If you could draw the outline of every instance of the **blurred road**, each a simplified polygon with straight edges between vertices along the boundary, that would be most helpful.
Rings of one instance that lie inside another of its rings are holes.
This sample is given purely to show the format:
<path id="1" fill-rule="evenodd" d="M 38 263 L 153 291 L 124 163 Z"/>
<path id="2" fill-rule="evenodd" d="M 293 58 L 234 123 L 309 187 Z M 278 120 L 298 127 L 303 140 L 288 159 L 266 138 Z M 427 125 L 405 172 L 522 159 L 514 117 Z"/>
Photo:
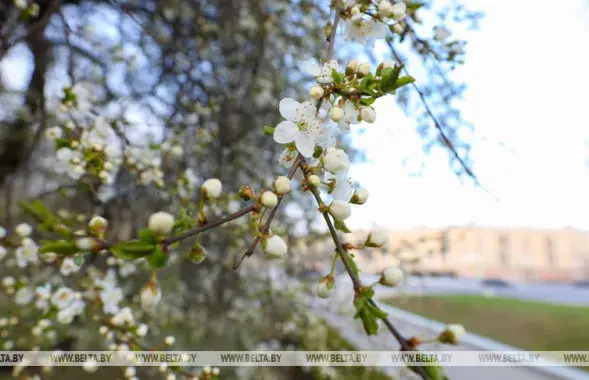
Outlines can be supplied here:
<path id="1" fill-rule="evenodd" d="M 565 284 L 540 284 L 510 283 L 510 287 L 488 287 L 482 286 L 480 280 L 466 279 L 436 278 L 426 277 L 422 278 L 410 277 L 397 289 L 380 287 L 377 293 L 380 298 L 400 294 L 472 294 L 491 295 L 528 300 L 542 301 L 552 303 L 585 306 L 589 306 L 589 287 L 581 287 Z M 362 275 L 363 282 L 369 284 L 378 280 L 379 276 L 375 275 Z M 348 277 L 345 274 L 339 276 Z"/>

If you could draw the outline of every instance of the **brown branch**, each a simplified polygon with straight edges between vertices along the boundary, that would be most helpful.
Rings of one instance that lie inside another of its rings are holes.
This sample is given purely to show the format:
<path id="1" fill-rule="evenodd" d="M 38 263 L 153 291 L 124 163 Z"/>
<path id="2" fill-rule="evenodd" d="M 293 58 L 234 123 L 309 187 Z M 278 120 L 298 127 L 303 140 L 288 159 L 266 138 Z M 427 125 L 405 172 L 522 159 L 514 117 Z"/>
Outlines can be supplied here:
<path id="1" fill-rule="evenodd" d="M 241 264 L 245 259 L 247 257 L 251 256 L 254 252 L 255 248 L 261 239 L 260 235 L 257 235 L 247 249 L 242 255 L 239 259 L 237 259 L 233 266 L 233 269 L 238 269 Z M 278 195 L 278 203 L 272 209 L 262 229 L 262 233 L 266 233 L 269 231 L 271 223 L 274 218 L 284 196 L 285 195 Z M 290 169 L 287 177 L 289 180 L 293 178 L 300 163 L 303 158 L 299 153 Z"/>

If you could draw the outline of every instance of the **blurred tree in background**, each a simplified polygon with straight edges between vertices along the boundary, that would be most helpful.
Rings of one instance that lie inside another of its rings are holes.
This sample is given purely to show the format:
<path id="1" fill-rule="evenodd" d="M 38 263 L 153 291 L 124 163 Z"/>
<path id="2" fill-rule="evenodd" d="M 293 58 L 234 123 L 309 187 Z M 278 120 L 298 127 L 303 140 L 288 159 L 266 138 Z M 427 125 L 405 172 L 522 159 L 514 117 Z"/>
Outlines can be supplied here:
<path id="1" fill-rule="evenodd" d="M 321 0 L 280 1 L 272 0 L 66 1 L 40 1 L 15 0 L 0 3 L 0 200 L 0 224 L 11 232 L 18 223 L 50 220 L 73 231 L 85 228 L 94 214 L 109 220 L 108 235 L 111 240 L 129 240 L 147 225 L 149 215 L 162 209 L 177 215 L 188 210 L 195 213 L 200 185 L 208 178 L 220 178 L 224 189 L 236 192 L 243 185 L 271 188 L 276 175 L 285 175 L 287 170 L 278 163 L 282 150 L 264 132 L 264 125 L 275 126 L 280 118 L 277 105 L 283 97 L 300 98 L 307 90 L 310 77 L 301 70 L 302 61 L 324 59 L 329 29 L 330 2 Z M 233 262 L 245 251 L 252 238 L 247 217 L 206 233 L 199 239 L 209 255 L 199 266 L 189 263 L 184 256 L 192 247 L 182 242 L 157 275 L 164 297 L 154 313 L 138 311 L 134 316 L 149 325 L 148 346 L 161 347 L 166 334 L 176 336 L 175 347 L 194 350 L 255 349 L 262 346 L 325 349 L 331 346 L 328 332 L 300 298 L 309 290 L 295 277 L 314 263 L 312 243 L 325 230 L 314 226 L 316 207 L 313 198 L 296 192 L 286 200 L 272 230 L 288 238 L 291 249 L 285 262 L 275 265 L 254 254 L 239 270 L 232 270 Z M 447 149 L 454 169 L 474 177 L 468 169 L 468 144 L 464 143 L 460 131 L 467 126 L 453 106 L 464 87 L 452 79 L 451 70 L 464 60 L 464 41 L 454 39 L 449 30 L 473 25 L 480 16 L 453 2 L 407 2 L 407 17 L 394 28 L 373 60 L 384 58 L 400 62 L 419 81 L 400 90 L 396 99 L 407 113 L 418 119 L 426 150 L 437 145 Z M 1 277 L 17 278 L 14 290 L 4 285 L 3 316 L 18 316 L 18 329 L 1 337 L 5 348 L 30 348 L 101 349 L 113 339 L 96 333 L 104 321 L 100 310 L 75 316 L 70 324 L 53 326 L 41 334 L 37 328 L 38 313 L 10 299 L 23 286 L 46 283 L 84 288 L 88 275 L 103 278 L 110 267 L 126 303 L 140 304 L 139 294 L 150 277 L 149 265 L 95 254 L 75 263 L 76 273 L 64 275 L 64 261 L 59 257 L 43 268 L 33 259 L 28 266 L 17 254 L 4 258 Z M 82 172 L 63 161 L 73 162 L 70 142 L 83 136 L 97 157 L 86 157 L 88 164 Z M 228 196 L 205 208 L 210 219 L 239 210 L 238 197 Z M 41 242 L 53 228 L 47 225 L 30 235 Z M 336 49 L 335 58 L 347 59 L 354 49 Z M 113 159 L 108 168 L 100 161 L 103 153 Z M 28 204 L 23 212 L 22 203 L 40 200 L 44 206 Z M 344 135 L 339 144 L 349 145 L 351 135 Z M 6 248 L 23 249 L 6 243 Z M 317 252 L 322 257 L 332 252 Z"/>

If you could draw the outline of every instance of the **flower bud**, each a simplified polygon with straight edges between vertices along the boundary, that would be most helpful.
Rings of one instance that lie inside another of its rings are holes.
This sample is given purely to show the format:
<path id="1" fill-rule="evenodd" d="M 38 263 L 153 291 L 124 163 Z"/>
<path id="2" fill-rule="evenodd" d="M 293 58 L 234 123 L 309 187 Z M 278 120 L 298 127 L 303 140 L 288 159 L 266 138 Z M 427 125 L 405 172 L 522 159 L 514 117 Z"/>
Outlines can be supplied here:
<path id="1" fill-rule="evenodd" d="M 401 283 L 404 277 L 403 271 L 397 267 L 390 267 L 385 269 L 382 273 L 381 279 L 380 279 L 379 283 L 383 285 L 392 287 L 396 286 Z"/>
<path id="2" fill-rule="evenodd" d="M 443 343 L 452 344 L 456 344 L 463 338 L 466 333 L 465 329 L 462 325 L 458 324 L 449 324 L 443 332 L 439 334 L 438 338 L 437 338 L 439 342 Z"/>
<path id="3" fill-rule="evenodd" d="M 282 195 L 290 192 L 291 190 L 291 185 L 290 181 L 287 177 L 283 176 L 278 176 L 274 182 L 274 189 L 277 194 Z"/>
<path id="4" fill-rule="evenodd" d="M 328 208 L 328 211 L 336 221 L 343 221 L 351 216 L 351 209 L 350 205 L 346 202 L 339 200 L 334 200 Z"/>
<path id="5" fill-rule="evenodd" d="M 28 237 L 32 232 L 32 228 L 29 224 L 25 223 L 21 223 L 15 228 L 15 232 L 18 236 L 23 237 Z"/>
<path id="6" fill-rule="evenodd" d="M 356 5 L 352 7 L 350 12 L 352 17 L 355 16 L 359 15 L 361 12 L 360 6 Z"/>
<path id="7" fill-rule="evenodd" d="M 373 123 L 376 118 L 376 114 L 375 109 L 369 106 L 365 106 L 367 107 L 362 107 L 360 110 L 360 116 L 362 120 L 369 123 Z"/>
<path id="8" fill-rule="evenodd" d="M 322 87 L 320 86 L 314 86 L 310 88 L 309 94 L 312 99 L 319 100 L 324 97 L 324 91 Z"/>
<path id="9" fill-rule="evenodd" d="M 238 195 L 242 200 L 247 201 L 255 197 L 255 193 L 251 186 L 247 186 L 243 185 L 245 186 L 241 186 L 239 191 L 238 194 Z"/>
<path id="10" fill-rule="evenodd" d="M 394 33 L 400 34 L 404 32 L 404 26 L 400 23 L 396 23 L 390 27 L 391 31 Z"/>
<path id="11" fill-rule="evenodd" d="M 359 78 L 360 78 L 364 77 L 370 73 L 370 67 L 369 63 L 365 62 L 364 62 L 360 64 L 358 68 L 358 72 L 357 74 Z"/>
<path id="12" fill-rule="evenodd" d="M 390 16 L 393 12 L 393 5 L 387 0 L 381 0 L 379 4 L 377 9 L 378 15 L 385 18 Z"/>
<path id="13" fill-rule="evenodd" d="M 369 193 L 367 189 L 361 188 L 356 190 L 355 191 L 350 201 L 350 203 L 359 205 L 363 205 L 367 200 Z"/>
<path id="14" fill-rule="evenodd" d="M 143 337 L 147 334 L 148 330 L 148 325 L 142 323 L 137 326 L 136 333 L 139 337 Z M 134 375 L 134 374 L 130 376 L 129 377 L 135 376 Z M 131 368 L 133 367 L 128 367 Z"/>
<path id="15" fill-rule="evenodd" d="M 317 175 L 313 174 L 312 174 L 307 177 L 306 181 L 308 185 L 315 188 L 319 186 L 321 182 L 320 178 Z"/>
<path id="16" fill-rule="evenodd" d="M 87 252 L 93 251 L 97 250 L 100 246 L 99 242 L 96 239 L 92 238 L 84 237 L 76 240 L 76 246 L 80 251 Z"/>
<path id="17" fill-rule="evenodd" d="M 337 123 L 338 122 L 344 117 L 344 111 L 342 108 L 338 107 L 332 107 L 329 111 L 328 115 L 331 120 Z"/>
<path id="18" fill-rule="evenodd" d="M 174 336 L 168 336 L 164 339 L 164 343 L 169 346 L 170 346 L 174 344 L 176 340 Z"/>
<path id="19" fill-rule="evenodd" d="M 188 260 L 195 264 L 199 264 L 203 262 L 206 258 L 208 254 L 207 250 L 197 242 L 195 245 L 188 254 L 187 256 Z"/>
<path id="20" fill-rule="evenodd" d="M 184 151 L 183 152 L 183 147 L 179 145 L 174 145 L 170 150 L 170 152 L 174 157 L 179 158 L 183 155 Z"/>
<path id="21" fill-rule="evenodd" d="M 350 165 L 349 157 L 343 150 L 335 148 L 328 148 L 326 151 L 322 161 L 324 169 L 334 174 L 335 174 L 347 171 L 349 169 Z"/>
<path id="22" fill-rule="evenodd" d="M 351 75 L 356 74 L 356 73 L 358 69 L 358 61 L 356 60 L 351 60 L 346 67 L 346 71 L 345 72 L 347 76 Z"/>
<path id="23" fill-rule="evenodd" d="M 274 192 L 270 191 L 264 191 L 261 196 L 260 201 L 263 206 L 267 208 L 272 208 L 276 206 L 278 202 L 278 198 L 276 194 Z"/>
<path id="24" fill-rule="evenodd" d="M 332 293 L 332 292 L 335 288 L 335 282 L 332 276 L 324 276 L 319 282 L 317 286 L 317 294 L 320 298 L 324 298 L 325 299 L 330 297 Z"/>
<path id="25" fill-rule="evenodd" d="M 203 184 L 201 188 L 204 194 L 207 199 L 213 199 L 217 198 L 221 195 L 222 189 L 222 184 L 220 180 L 215 178 L 214 178 L 206 180 Z"/>
<path id="26" fill-rule="evenodd" d="M 368 236 L 365 242 L 365 246 L 370 247 L 381 247 L 385 245 L 387 241 L 387 236 L 385 233 L 381 232 L 373 231 Z"/>
<path id="27" fill-rule="evenodd" d="M 174 224 L 175 220 L 174 216 L 166 212 L 161 211 L 153 214 L 149 217 L 148 224 L 148 228 L 155 233 L 161 235 L 168 235 L 172 231 Z"/>
<path id="28" fill-rule="evenodd" d="M 266 256 L 270 258 L 281 258 L 286 255 L 288 248 L 286 242 L 278 235 L 273 234 L 262 238 L 262 247 Z"/>
<path id="29" fill-rule="evenodd" d="M 140 293 L 140 299 L 141 305 L 144 310 L 150 312 L 154 312 L 155 308 L 160 301 L 162 297 L 162 293 L 160 288 L 156 281 L 152 280 L 145 285 L 142 289 Z"/>
<path id="30" fill-rule="evenodd" d="M 108 221 L 104 218 L 100 216 L 94 216 L 90 221 L 88 225 L 90 232 L 95 235 L 101 238 L 104 236 L 104 233 L 108 225 Z"/>

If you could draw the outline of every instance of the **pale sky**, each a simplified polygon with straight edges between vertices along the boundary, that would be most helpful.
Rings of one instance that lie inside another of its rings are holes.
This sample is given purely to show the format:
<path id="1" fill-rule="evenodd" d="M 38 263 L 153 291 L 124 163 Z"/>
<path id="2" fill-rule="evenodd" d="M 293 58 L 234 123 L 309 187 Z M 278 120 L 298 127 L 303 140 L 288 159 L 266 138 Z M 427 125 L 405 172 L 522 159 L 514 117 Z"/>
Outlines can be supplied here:
<path id="1" fill-rule="evenodd" d="M 364 206 L 356 207 L 348 224 L 352 227 L 410 228 L 416 226 L 441 226 L 473 223 L 482 225 L 536 227 L 559 227 L 570 226 L 589 230 L 589 168 L 586 164 L 589 154 L 585 144 L 589 139 L 589 4 L 583 0 L 539 1 L 527 0 L 481 1 L 469 0 L 468 5 L 486 12 L 478 30 L 470 32 L 465 65 L 457 70 L 456 77 L 469 84 L 461 109 L 465 119 L 474 124 L 477 141 L 472 148 L 473 168 L 484 186 L 499 198 L 498 202 L 482 190 L 460 182 L 448 168 L 446 155 L 438 153 L 423 157 L 413 121 L 402 113 L 391 99 L 380 99 L 377 106 L 378 121 L 367 127 L 364 135 L 354 137 L 355 145 L 366 150 L 369 162 L 353 166 L 351 173 L 353 179 L 362 183 L 370 192 L 370 199 Z M 416 168 L 425 160 L 423 178 L 414 177 L 400 164 L 406 155 L 414 158 L 409 162 Z M 498 146 L 497 141 L 505 141 L 506 147 Z"/>

